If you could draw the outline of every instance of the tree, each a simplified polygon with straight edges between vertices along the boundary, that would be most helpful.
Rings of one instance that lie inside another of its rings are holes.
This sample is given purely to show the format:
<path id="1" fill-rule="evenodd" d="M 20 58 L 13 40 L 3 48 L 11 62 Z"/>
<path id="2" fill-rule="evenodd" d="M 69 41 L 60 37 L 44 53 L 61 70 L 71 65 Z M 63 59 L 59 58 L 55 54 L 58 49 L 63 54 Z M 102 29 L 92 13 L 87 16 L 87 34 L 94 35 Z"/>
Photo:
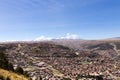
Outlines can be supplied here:
<path id="1" fill-rule="evenodd" d="M 61 80 L 72 80 L 69 78 L 64 78 Z"/>
<path id="2" fill-rule="evenodd" d="M 29 77 L 29 75 L 27 71 L 24 71 L 24 76 Z"/>
<path id="3" fill-rule="evenodd" d="M 0 68 L 2 68 L 8 70 L 8 62 L 9 64 L 7 57 L 3 51 L 0 51 Z"/>
<path id="4" fill-rule="evenodd" d="M 14 71 L 13 65 L 10 63 L 9 62 L 6 54 L 2 51 L 0 51 L 0 68 L 12 71 Z"/>
<path id="5" fill-rule="evenodd" d="M 15 69 L 15 72 L 20 74 L 24 74 L 24 73 L 23 69 L 19 66 Z"/>
<path id="6" fill-rule="evenodd" d="M 8 68 L 10 71 L 14 71 L 14 69 L 12 63 L 8 63 Z"/>
<path id="7" fill-rule="evenodd" d="M 100 75 L 96 77 L 96 80 L 103 80 L 103 77 L 104 76 Z"/>

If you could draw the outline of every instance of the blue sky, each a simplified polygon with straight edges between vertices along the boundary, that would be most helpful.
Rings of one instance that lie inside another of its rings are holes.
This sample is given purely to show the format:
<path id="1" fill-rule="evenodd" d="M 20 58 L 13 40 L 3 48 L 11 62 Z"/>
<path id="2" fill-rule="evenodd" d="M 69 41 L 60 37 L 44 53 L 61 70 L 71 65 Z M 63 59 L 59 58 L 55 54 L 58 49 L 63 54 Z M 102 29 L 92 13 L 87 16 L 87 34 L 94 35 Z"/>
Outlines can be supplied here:
<path id="1" fill-rule="evenodd" d="M 42 39 L 61 38 L 65 38 L 70 39 L 68 38 L 76 39 L 74 38 L 91 39 L 100 39 L 114 37 L 120 37 L 120 0 L 0 0 L 0 41 L 19 40 L 37 40 Z"/>

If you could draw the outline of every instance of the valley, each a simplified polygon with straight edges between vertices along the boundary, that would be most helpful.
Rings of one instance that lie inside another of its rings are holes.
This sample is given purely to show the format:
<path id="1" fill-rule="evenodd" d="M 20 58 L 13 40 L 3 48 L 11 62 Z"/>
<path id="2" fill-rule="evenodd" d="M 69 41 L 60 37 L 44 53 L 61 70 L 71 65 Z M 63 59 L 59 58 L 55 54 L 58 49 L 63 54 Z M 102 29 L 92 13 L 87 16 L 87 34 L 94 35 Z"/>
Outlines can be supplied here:
<path id="1" fill-rule="evenodd" d="M 61 42 L 57 43 L 53 41 L 50 41 L 46 42 L 20 42 L 8 43 L 4 43 L 0 44 L 0 49 L 3 49 L 8 56 L 9 61 L 14 65 L 14 68 L 18 66 L 20 66 L 26 71 L 27 71 L 30 76 L 33 80 L 86 80 L 90 79 L 95 80 L 120 80 L 120 56 L 119 49 L 116 44 L 116 43 L 120 43 L 119 41 L 85 41 L 81 43 L 80 42 L 82 41 L 74 43 L 74 42 L 68 45 L 68 43 L 64 44 L 64 42 L 60 43 Z M 69 45 L 73 45 L 72 44 L 77 46 L 79 47 L 70 47 Z M 79 43 L 79 45 L 76 45 L 76 43 Z"/>

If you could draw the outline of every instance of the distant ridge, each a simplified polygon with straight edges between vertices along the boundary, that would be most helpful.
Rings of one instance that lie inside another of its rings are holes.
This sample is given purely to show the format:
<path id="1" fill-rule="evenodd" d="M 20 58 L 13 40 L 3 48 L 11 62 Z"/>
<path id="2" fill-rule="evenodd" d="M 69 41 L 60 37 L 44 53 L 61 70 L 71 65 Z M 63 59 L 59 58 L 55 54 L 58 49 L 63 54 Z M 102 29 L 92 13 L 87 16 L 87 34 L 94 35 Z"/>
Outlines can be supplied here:
<path id="1" fill-rule="evenodd" d="M 115 39 L 120 39 L 120 37 L 115 37 Z"/>
<path id="2" fill-rule="evenodd" d="M 112 38 L 108 38 L 103 40 L 120 40 L 120 37 L 114 37 Z"/>
<path id="3" fill-rule="evenodd" d="M 0 44 L 4 44 L 13 43 L 37 43 L 44 42 L 51 43 L 55 43 L 59 44 L 70 47 L 73 46 L 71 47 L 75 46 L 73 47 L 78 46 L 85 43 L 89 43 L 93 42 L 91 43 L 95 42 L 99 42 L 103 41 L 101 42 L 108 41 L 119 41 L 120 39 L 120 37 L 114 37 L 112 38 L 97 39 L 90 39 L 92 40 L 86 39 L 57 39 L 45 40 L 35 41 L 33 40 L 29 41 L 31 40 L 25 41 L 21 40 L 23 41 L 0 41 Z"/>

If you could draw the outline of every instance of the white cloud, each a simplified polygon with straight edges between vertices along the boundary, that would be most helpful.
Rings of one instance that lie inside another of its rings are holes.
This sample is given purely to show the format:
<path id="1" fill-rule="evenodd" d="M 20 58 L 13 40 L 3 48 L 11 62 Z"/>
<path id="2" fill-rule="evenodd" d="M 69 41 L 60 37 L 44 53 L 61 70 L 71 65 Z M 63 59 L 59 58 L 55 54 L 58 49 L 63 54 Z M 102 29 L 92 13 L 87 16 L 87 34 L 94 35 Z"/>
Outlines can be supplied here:
<path id="1" fill-rule="evenodd" d="M 10 39 L 12 40 L 0 40 L 0 42 L 14 42 L 25 41 L 33 41 L 29 39 L 18 40 L 12 39 L 14 40 Z"/>
<path id="2" fill-rule="evenodd" d="M 46 37 L 42 35 L 42 36 L 39 37 L 34 40 L 36 41 L 40 41 L 47 40 L 51 40 L 53 38 L 47 37 Z"/>
<path id="3" fill-rule="evenodd" d="M 59 39 L 79 39 L 79 36 L 77 34 L 73 34 L 67 33 L 66 36 L 55 38 L 50 37 L 46 37 L 43 35 L 35 39 L 35 41 L 42 41 L 46 40 Z"/>
<path id="4" fill-rule="evenodd" d="M 67 33 L 65 37 L 61 37 L 60 39 L 78 39 L 80 37 L 76 34 L 73 34 Z"/>

